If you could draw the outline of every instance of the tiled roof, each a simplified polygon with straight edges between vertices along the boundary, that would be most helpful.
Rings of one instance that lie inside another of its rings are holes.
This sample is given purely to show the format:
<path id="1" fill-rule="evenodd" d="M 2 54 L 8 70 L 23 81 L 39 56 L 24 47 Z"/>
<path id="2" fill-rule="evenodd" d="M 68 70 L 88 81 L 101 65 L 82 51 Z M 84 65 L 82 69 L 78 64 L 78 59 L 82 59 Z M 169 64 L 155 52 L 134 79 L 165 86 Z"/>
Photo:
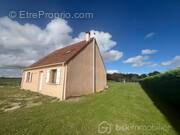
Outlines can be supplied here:
<path id="1" fill-rule="evenodd" d="M 67 62 L 77 55 L 79 52 L 83 50 L 83 48 L 84 48 L 92 41 L 92 37 L 88 42 L 84 40 L 84 41 L 79 42 L 65 47 L 60 49 L 56 50 L 43 58 L 33 64 L 26 68 L 32 68 L 44 66 L 58 63 Z"/>

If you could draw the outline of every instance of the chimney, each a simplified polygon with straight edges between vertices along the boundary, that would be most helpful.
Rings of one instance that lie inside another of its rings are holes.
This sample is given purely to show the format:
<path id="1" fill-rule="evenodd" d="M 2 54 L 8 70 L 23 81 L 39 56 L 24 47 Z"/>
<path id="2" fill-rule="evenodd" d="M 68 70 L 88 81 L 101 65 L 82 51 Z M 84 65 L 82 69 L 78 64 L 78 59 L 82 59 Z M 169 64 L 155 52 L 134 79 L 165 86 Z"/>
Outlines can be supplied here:
<path id="1" fill-rule="evenodd" d="M 89 41 L 90 37 L 90 32 L 86 32 L 85 38 L 86 42 Z"/>

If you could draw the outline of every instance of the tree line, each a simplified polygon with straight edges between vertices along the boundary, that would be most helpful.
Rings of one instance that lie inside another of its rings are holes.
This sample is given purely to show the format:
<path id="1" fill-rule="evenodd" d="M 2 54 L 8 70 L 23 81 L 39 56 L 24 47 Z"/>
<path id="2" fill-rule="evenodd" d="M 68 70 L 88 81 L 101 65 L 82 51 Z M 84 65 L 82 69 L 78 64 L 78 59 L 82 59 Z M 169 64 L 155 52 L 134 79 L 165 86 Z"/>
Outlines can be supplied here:
<path id="1" fill-rule="evenodd" d="M 140 80 L 140 79 L 147 78 L 145 77 L 156 75 L 161 73 L 159 71 L 155 71 L 153 72 L 152 72 L 148 74 L 140 74 L 142 75 L 131 73 L 127 74 L 119 73 L 107 74 L 107 80 L 110 80 L 120 82 L 136 82 Z"/>

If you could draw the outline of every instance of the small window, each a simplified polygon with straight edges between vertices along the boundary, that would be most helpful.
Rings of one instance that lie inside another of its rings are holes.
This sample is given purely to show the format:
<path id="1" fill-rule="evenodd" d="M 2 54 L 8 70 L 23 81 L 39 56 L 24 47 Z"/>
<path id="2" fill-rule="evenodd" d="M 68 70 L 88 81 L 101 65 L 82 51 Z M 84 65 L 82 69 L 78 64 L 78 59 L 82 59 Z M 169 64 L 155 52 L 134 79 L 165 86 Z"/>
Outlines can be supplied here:
<path id="1" fill-rule="evenodd" d="M 27 72 L 26 82 L 29 82 L 30 78 L 30 72 Z"/>
<path id="2" fill-rule="evenodd" d="M 26 82 L 32 82 L 32 79 L 33 73 L 27 72 Z"/>
<path id="3" fill-rule="evenodd" d="M 64 54 L 66 55 L 67 54 L 71 53 L 73 50 L 74 49 L 69 49 L 71 50 L 66 50 Z"/>
<path id="4" fill-rule="evenodd" d="M 68 50 L 67 52 L 66 50 L 66 54 L 70 53 L 71 51 L 72 50 Z"/>
<path id="5" fill-rule="evenodd" d="M 57 69 L 54 69 L 50 71 L 50 78 L 49 82 L 52 83 L 56 83 L 57 73 Z"/>

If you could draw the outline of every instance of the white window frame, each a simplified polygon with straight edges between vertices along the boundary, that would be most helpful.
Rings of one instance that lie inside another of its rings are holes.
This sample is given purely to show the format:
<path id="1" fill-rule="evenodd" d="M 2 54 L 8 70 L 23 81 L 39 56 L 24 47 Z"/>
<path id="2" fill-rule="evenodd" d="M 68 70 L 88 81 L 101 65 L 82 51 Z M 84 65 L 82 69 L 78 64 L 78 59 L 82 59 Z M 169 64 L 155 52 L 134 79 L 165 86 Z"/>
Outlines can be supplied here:
<path id="1" fill-rule="evenodd" d="M 60 67 L 58 68 L 57 69 L 56 82 L 56 84 L 60 84 L 61 78 L 61 68 Z"/>
<path id="2" fill-rule="evenodd" d="M 54 68 L 50 69 L 47 70 L 46 81 L 46 83 L 52 84 L 56 84 L 59 85 L 61 81 L 61 69 L 59 66 L 58 68 Z M 52 71 L 55 70 L 56 70 L 56 77 L 54 82 L 52 82 Z"/>

